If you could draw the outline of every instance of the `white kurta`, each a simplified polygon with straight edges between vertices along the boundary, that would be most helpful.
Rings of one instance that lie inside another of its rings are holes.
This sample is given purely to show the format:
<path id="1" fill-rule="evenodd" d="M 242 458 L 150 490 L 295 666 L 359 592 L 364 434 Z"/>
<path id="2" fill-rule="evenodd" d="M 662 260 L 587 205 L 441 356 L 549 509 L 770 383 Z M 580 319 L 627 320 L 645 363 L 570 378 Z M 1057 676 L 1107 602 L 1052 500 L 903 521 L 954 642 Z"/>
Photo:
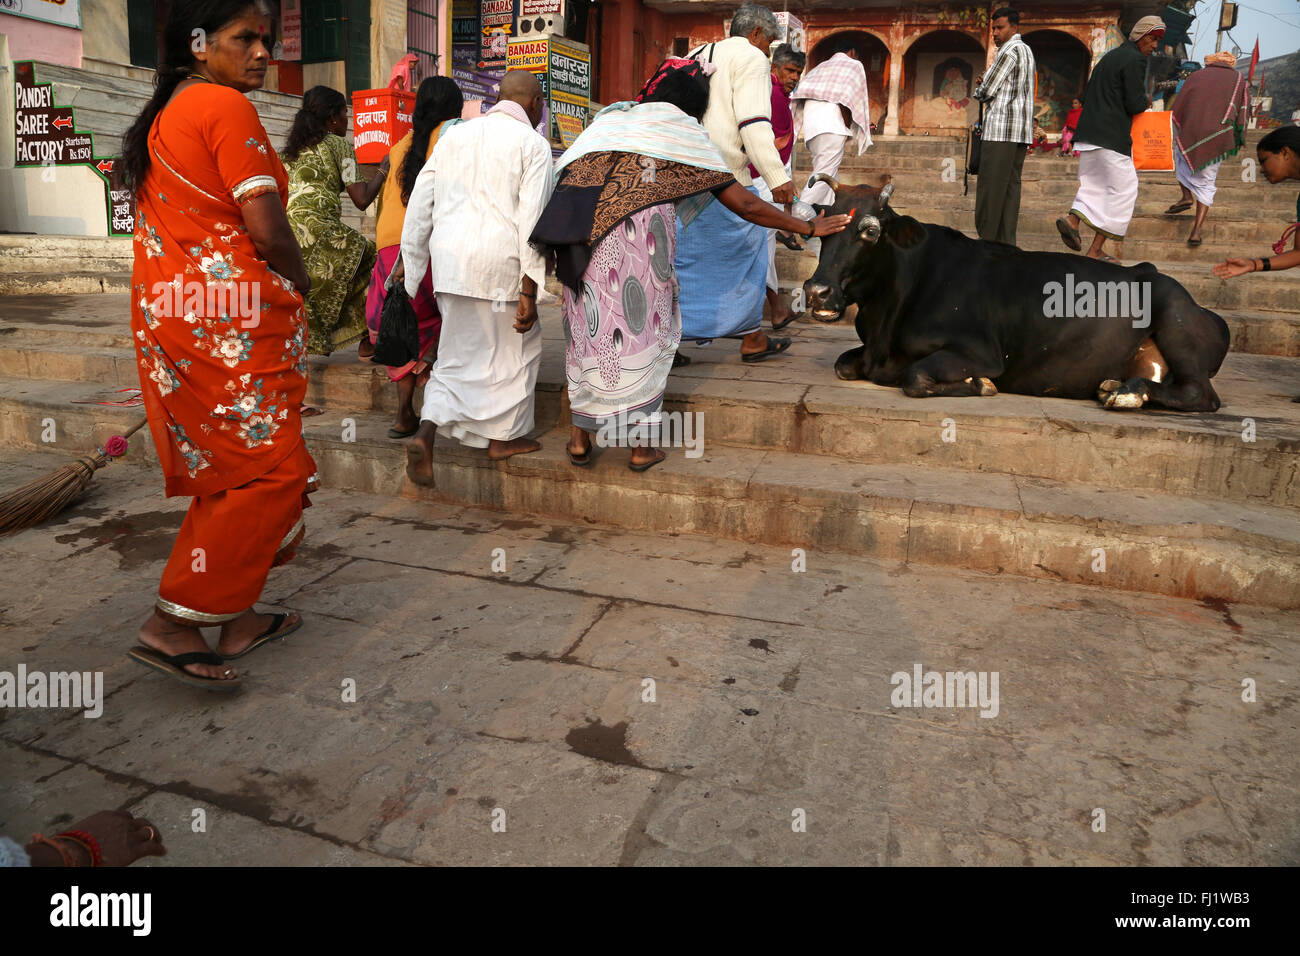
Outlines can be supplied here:
<path id="1" fill-rule="evenodd" d="M 545 282 L 544 256 L 527 241 L 551 194 L 552 160 L 549 144 L 528 125 L 502 112 L 467 121 L 445 131 L 415 182 L 404 223 L 402 245 L 408 294 L 414 296 L 428 261 L 443 320 L 438 355 L 425 390 L 421 419 L 438 425 L 438 432 L 471 447 L 486 448 L 490 440 L 510 440 L 527 434 L 534 427 L 534 394 L 541 351 L 540 325 L 521 335 L 513 328 L 523 275 L 536 281 L 539 295 Z"/>

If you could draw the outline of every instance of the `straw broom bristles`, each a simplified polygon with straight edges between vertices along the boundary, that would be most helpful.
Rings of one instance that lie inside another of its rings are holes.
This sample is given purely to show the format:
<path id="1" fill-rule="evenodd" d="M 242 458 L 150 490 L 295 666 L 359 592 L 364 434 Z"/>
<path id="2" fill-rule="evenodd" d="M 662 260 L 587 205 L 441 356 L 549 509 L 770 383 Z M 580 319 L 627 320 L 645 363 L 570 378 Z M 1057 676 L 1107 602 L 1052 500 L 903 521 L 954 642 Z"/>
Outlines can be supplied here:
<path id="1" fill-rule="evenodd" d="M 29 482 L 0 498 L 0 535 L 9 534 L 35 526 L 58 514 L 87 489 L 95 472 L 125 452 L 125 440 L 146 424 L 147 419 L 141 419 L 122 435 L 121 450 L 111 455 L 105 450 L 110 448 L 109 441 L 93 455 L 86 456 Z"/>

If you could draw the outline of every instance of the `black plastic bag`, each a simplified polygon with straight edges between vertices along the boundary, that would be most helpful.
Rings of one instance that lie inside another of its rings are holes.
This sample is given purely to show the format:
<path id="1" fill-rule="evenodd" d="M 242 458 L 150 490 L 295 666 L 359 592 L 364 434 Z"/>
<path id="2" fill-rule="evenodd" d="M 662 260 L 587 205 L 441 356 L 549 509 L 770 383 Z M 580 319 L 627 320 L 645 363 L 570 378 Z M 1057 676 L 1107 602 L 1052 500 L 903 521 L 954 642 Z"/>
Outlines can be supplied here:
<path id="1" fill-rule="evenodd" d="M 418 318 L 402 283 L 398 282 L 388 287 L 381 313 L 373 361 L 391 367 L 399 367 L 420 358 L 420 343 Z"/>

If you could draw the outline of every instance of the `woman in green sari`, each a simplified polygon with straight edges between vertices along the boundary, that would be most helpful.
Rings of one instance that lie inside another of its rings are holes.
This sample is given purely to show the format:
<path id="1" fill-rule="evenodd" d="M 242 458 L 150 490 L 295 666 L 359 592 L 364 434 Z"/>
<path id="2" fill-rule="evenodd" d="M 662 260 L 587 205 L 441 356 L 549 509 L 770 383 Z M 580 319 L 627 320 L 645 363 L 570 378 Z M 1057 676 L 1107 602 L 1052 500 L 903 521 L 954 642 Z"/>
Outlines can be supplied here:
<path id="1" fill-rule="evenodd" d="M 372 179 L 365 182 L 359 171 L 352 146 L 345 137 L 348 109 L 343 93 L 319 85 L 308 90 L 288 136 L 282 157 L 289 175 L 288 219 L 301 247 L 311 282 L 305 305 L 309 328 L 308 352 L 323 355 L 358 342 L 358 356 L 367 361 L 373 352 L 365 325 L 365 298 L 377 251 L 374 243 L 342 222 L 340 195 L 345 190 L 357 209 L 365 210 L 378 194 L 389 171 L 387 158 Z"/>

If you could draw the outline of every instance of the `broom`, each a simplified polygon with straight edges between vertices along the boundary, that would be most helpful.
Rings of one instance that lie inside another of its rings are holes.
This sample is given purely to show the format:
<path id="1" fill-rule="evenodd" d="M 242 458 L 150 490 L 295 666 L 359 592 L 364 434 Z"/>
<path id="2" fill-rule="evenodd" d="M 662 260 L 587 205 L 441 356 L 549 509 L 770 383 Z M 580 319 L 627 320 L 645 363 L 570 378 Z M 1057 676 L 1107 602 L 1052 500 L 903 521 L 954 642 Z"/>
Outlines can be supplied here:
<path id="1" fill-rule="evenodd" d="M 0 535 L 9 534 L 35 526 L 58 514 L 87 489 L 96 471 L 127 452 L 127 439 L 146 424 L 147 419 L 140 419 L 122 435 L 111 436 L 93 455 L 84 457 L 31 481 L 0 498 Z"/>

